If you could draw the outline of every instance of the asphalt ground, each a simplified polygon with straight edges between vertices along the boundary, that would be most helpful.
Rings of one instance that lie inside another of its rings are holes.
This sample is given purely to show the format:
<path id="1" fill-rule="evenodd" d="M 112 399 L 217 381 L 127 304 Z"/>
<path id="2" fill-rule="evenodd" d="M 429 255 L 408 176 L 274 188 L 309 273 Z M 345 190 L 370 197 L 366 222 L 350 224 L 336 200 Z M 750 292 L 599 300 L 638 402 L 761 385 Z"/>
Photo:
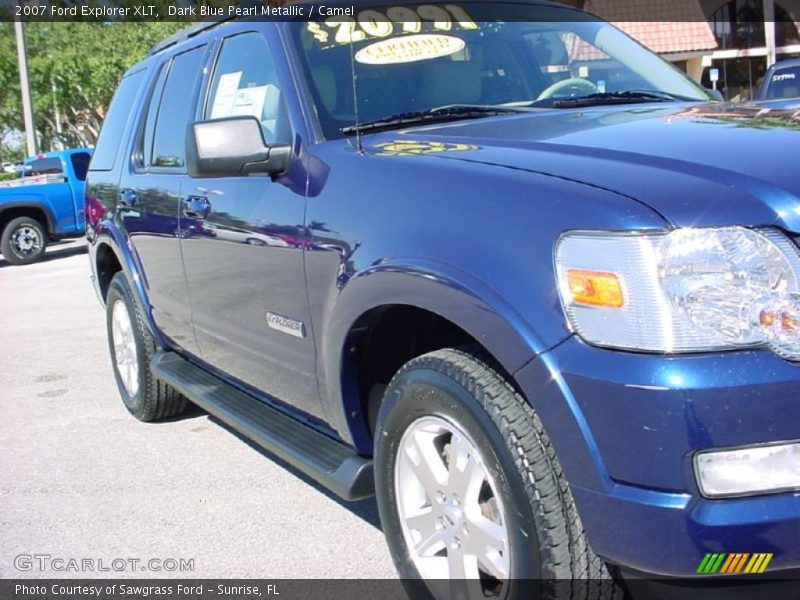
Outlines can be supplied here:
<path id="1" fill-rule="evenodd" d="M 392 578 L 396 575 L 383 539 L 374 499 L 351 504 L 338 500 L 296 471 L 257 448 L 197 408 L 180 418 L 157 424 L 141 424 L 127 413 L 117 392 L 108 355 L 104 312 L 89 281 L 90 268 L 83 243 L 75 241 L 52 246 L 42 262 L 17 268 L 0 259 L 0 555 L 0 578 L 55 577 L 310 578 Z M 98 571 L 120 558 L 129 562 L 124 571 Z M 55 559 L 77 559 L 81 572 L 57 570 L 70 564 Z M 194 562 L 191 569 L 180 570 L 181 560 Z M 93 561 L 93 570 L 83 570 L 83 559 Z"/>

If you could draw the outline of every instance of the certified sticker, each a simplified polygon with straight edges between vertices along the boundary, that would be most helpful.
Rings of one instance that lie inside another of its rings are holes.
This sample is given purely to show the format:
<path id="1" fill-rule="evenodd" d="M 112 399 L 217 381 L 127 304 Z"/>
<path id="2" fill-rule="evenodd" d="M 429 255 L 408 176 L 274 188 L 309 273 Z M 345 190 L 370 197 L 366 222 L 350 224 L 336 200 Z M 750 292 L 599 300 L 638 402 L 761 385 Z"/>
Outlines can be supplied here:
<path id="1" fill-rule="evenodd" d="M 408 63 L 448 56 L 464 49 L 466 44 L 461 38 L 438 34 L 420 34 L 397 38 L 378 41 L 358 51 L 355 56 L 357 63 L 372 65 L 382 65 Z"/>

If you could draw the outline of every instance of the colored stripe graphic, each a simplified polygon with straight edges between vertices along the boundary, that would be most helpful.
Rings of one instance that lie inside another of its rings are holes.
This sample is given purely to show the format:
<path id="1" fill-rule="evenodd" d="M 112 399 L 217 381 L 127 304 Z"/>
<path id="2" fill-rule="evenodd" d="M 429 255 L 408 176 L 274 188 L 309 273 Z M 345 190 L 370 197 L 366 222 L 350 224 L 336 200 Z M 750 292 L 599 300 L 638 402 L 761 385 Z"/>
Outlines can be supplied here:
<path id="1" fill-rule="evenodd" d="M 744 573 L 763 573 L 771 560 L 773 553 L 759 553 L 753 555 L 751 559 L 748 563 Z"/>
<path id="2" fill-rule="evenodd" d="M 697 574 L 737 574 L 742 573 L 751 574 L 764 573 L 773 556 L 773 553 L 706 553 L 703 559 L 697 569 Z"/>
<path id="3" fill-rule="evenodd" d="M 739 553 L 732 553 L 728 555 L 727 560 L 723 564 L 720 573 L 728 573 L 732 572 L 733 567 L 736 565 L 740 557 Z"/>
<path id="4" fill-rule="evenodd" d="M 701 574 L 701 573 L 705 573 L 705 569 L 712 555 L 708 553 L 706 553 L 703 559 L 697 569 L 696 573 Z"/>
<path id="5" fill-rule="evenodd" d="M 717 573 L 724 560 L 727 555 L 726 553 L 707 553 L 697 570 L 697 573 L 708 574 L 712 574 Z"/>
<path id="6" fill-rule="evenodd" d="M 736 573 L 742 572 L 741 571 L 745 564 L 749 556 L 750 556 L 749 553 L 742 553 L 744 554 L 740 554 L 740 558 L 738 562 L 735 566 L 733 572 Z"/>
<path id="7" fill-rule="evenodd" d="M 719 573 L 725 574 L 738 573 L 744 564 L 749 554 L 738 553 L 734 553 L 729 555 L 728 559 L 725 563 Z"/>

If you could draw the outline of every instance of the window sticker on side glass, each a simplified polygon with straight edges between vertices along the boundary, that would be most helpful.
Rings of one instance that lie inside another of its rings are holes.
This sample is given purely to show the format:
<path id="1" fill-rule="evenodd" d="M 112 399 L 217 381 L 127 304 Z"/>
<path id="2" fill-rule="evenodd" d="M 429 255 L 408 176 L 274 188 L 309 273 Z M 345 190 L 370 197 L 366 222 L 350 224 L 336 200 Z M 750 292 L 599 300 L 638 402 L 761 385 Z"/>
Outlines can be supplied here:
<path id="1" fill-rule="evenodd" d="M 348 17 L 333 17 L 323 22 L 309 22 L 306 26 L 316 43 L 324 50 L 350 44 L 395 36 L 455 31 L 478 30 L 479 26 L 463 8 L 452 4 L 440 5 L 425 4 L 417 6 L 392 7 L 385 10 L 370 9 L 359 12 L 356 18 Z"/>
<path id="2" fill-rule="evenodd" d="M 221 75 L 213 102 L 210 118 L 214 119 L 221 118 L 233 115 L 240 79 L 241 81 L 242 71 L 238 71 Z"/>
<path id="3" fill-rule="evenodd" d="M 262 118 L 268 85 L 239 89 L 236 93 L 230 116 L 255 116 L 258 120 Z"/>

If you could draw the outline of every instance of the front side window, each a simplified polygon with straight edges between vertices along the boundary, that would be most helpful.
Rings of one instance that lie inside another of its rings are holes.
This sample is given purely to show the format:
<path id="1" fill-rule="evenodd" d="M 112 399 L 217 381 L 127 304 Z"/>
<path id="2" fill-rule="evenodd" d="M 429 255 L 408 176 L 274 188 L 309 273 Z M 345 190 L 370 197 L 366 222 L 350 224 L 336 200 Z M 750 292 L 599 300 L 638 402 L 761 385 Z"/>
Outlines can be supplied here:
<path id="1" fill-rule="evenodd" d="M 148 162 L 151 166 L 162 167 L 183 167 L 185 163 L 185 145 L 186 129 L 194 113 L 193 92 L 199 73 L 203 58 L 204 46 L 176 55 L 169 64 L 163 67 L 154 91 L 147 121 L 155 123 L 152 132 L 152 150 L 145 149 L 145 155 L 151 157 Z M 150 143 L 149 137 L 146 133 L 146 144 Z M 163 79 L 163 88 L 159 89 Z"/>
<path id="2" fill-rule="evenodd" d="M 249 32 L 230 37 L 224 40 L 217 62 L 205 110 L 205 119 L 216 119 L 238 116 L 252 116 L 259 120 L 266 144 L 289 144 L 291 137 L 291 130 L 274 63 L 265 39 L 259 33 Z"/>
<path id="3" fill-rule="evenodd" d="M 556 109 L 560 99 L 596 95 L 646 91 L 674 99 L 708 101 L 709 95 L 680 72 L 605 21 L 565 8 L 485 2 L 458 6 L 451 4 L 427 4 L 388 8 L 384 6 L 361 10 L 356 18 L 292 24 L 294 40 L 310 83 L 322 129 L 328 139 L 340 137 L 353 127 L 357 117 L 360 124 L 395 115 L 402 115 L 454 105 L 509 106 Z"/>

